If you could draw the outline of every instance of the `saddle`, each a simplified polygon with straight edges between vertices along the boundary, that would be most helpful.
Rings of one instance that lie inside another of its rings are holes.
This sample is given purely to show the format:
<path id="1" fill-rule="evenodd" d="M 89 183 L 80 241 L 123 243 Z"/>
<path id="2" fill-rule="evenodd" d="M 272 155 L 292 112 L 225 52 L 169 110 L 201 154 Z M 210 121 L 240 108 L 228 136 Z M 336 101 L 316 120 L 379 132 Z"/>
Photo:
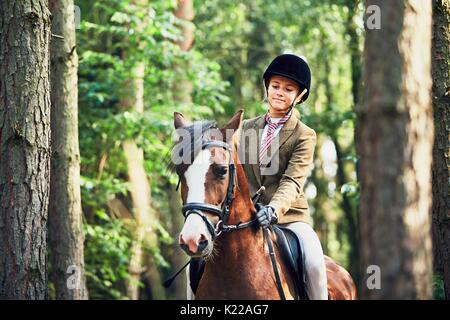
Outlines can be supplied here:
<path id="1" fill-rule="evenodd" d="M 306 275 L 304 253 L 302 243 L 298 236 L 291 230 L 287 228 L 275 225 L 273 225 L 272 229 L 276 237 L 276 244 L 281 254 L 282 258 L 288 267 L 295 283 L 296 290 L 298 300 L 308 300 L 305 284 L 306 282 Z"/>
<path id="2" fill-rule="evenodd" d="M 297 299 L 300 300 L 308 300 L 308 298 L 305 285 L 306 277 L 304 261 L 304 252 L 301 241 L 293 231 L 284 227 L 273 225 L 272 230 L 275 235 L 275 242 L 281 254 L 281 257 L 287 266 L 295 283 Z M 191 259 L 189 273 L 191 290 L 195 294 L 204 271 L 205 263 L 204 259 Z"/>

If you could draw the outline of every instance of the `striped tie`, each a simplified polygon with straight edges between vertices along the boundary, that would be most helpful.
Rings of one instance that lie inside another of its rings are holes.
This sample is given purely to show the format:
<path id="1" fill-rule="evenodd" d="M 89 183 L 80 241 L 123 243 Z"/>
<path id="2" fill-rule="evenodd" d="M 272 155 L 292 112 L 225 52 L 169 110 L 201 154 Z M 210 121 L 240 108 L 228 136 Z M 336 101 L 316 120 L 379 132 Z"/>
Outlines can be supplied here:
<path id="1" fill-rule="evenodd" d="M 275 136 L 274 134 L 276 130 L 279 126 L 283 125 L 287 122 L 291 115 L 291 112 L 290 112 L 287 114 L 276 123 L 272 123 L 269 113 L 265 115 L 265 120 L 268 126 L 267 131 L 267 133 L 263 142 L 261 145 L 260 149 L 259 158 L 260 164 L 264 158 L 269 147 L 272 141 Z"/>

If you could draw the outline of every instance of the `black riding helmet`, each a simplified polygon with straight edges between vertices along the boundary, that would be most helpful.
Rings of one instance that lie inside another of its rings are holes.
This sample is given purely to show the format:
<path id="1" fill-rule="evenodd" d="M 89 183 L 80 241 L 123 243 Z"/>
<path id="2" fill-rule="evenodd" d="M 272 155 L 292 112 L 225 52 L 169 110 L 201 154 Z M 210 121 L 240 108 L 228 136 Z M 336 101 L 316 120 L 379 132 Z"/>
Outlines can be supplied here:
<path id="1" fill-rule="evenodd" d="M 302 98 L 301 102 L 306 100 L 309 95 L 311 79 L 311 72 L 307 62 L 303 59 L 295 55 L 291 54 L 283 54 L 278 56 L 271 62 L 266 70 L 263 75 L 266 91 L 268 90 L 269 81 L 271 76 L 276 75 L 282 76 L 290 79 L 296 82 L 300 87 L 300 94 L 305 88 L 308 90 Z"/>

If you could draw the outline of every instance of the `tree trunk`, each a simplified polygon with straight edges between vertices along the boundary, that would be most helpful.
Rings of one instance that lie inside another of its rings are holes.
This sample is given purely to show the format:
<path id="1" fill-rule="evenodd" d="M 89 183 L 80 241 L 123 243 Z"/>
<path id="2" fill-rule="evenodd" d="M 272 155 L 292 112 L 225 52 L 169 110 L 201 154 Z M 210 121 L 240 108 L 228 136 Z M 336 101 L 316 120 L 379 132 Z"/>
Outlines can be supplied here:
<path id="1" fill-rule="evenodd" d="M 144 160 L 143 151 L 137 146 L 135 141 L 131 140 L 123 141 L 123 147 L 128 169 L 129 186 L 133 205 L 133 213 L 136 225 L 135 226 L 134 237 L 131 249 L 131 254 L 129 266 L 130 280 L 127 284 L 127 295 L 130 299 L 137 300 L 139 297 L 139 283 L 142 272 L 146 270 L 143 266 L 143 252 L 142 248 L 143 242 L 146 238 L 150 247 L 154 248 L 158 247 L 158 239 L 156 234 L 156 230 L 152 227 L 152 221 L 156 221 L 157 217 L 152 214 L 151 207 L 151 196 L 150 185 L 144 167 Z M 132 88 L 130 95 L 122 100 L 121 104 L 127 110 L 132 110 L 142 113 L 144 109 L 144 81 L 143 81 L 145 66 L 143 62 L 137 62 L 131 73 L 133 78 L 131 83 L 124 85 Z M 164 299 L 165 295 L 158 269 L 155 264 L 149 264 L 148 268 L 152 270 L 151 274 L 152 296 L 155 299 Z"/>
<path id="2" fill-rule="evenodd" d="M 350 245 L 350 248 L 348 253 L 349 271 L 357 284 L 360 284 L 359 273 L 359 245 L 357 237 L 357 222 L 355 218 L 356 214 L 354 213 L 355 209 L 351 204 L 350 200 L 347 193 L 342 194 L 342 199 L 339 204 L 344 215 L 345 223 L 339 222 L 343 227 L 346 236 Z M 330 135 L 336 150 L 337 171 L 336 180 L 336 189 L 340 190 L 343 185 L 350 181 L 345 172 L 345 164 L 343 160 L 343 155 L 342 148 L 339 142 L 337 133 L 338 127 L 330 134 Z M 329 79 L 328 75 L 331 74 L 331 68 L 329 60 L 325 60 L 324 67 L 326 76 L 324 80 L 325 84 L 325 88 L 326 104 L 328 109 L 331 109 L 331 105 L 333 102 L 332 86 Z"/>
<path id="3" fill-rule="evenodd" d="M 175 15 L 177 17 L 188 22 L 192 22 L 194 18 L 193 0 L 178 0 L 178 6 Z M 178 43 L 182 51 L 188 51 L 191 49 L 194 39 L 194 32 L 192 25 L 185 24 L 182 28 L 183 39 L 180 41 Z"/>
<path id="4" fill-rule="evenodd" d="M 432 65 L 433 89 L 433 103 L 435 130 L 435 141 L 433 149 L 433 207 L 432 211 L 433 223 L 433 233 L 434 255 L 435 270 L 443 276 L 446 299 L 450 299 L 450 184 L 449 180 L 450 174 L 450 125 L 450 114 L 449 110 L 450 102 L 450 85 L 449 80 L 450 70 L 449 65 L 450 49 L 450 32 L 448 27 L 450 23 L 450 4 L 449 0 L 435 0 L 433 3 L 433 32 Z"/>
<path id="5" fill-rule="evenodd" d="M 47 264 L 46 260 L 47 250 L 47 222 L 50 176 L 50 94 L 49 69 L 50 14 L 46 0 L 25 1 L 4 0 L 0 2 L 0 222 L 0 299 L 47 299 Z"/>
<path id="6" fill-rule="evenodd" d="M 123 148 L 127 163 L 128 171 L 129 185 L 133 206 L 133 212 L 135 224 L 135 229 L 133 233 L 133 240 L 130 251 L 130 257 L 129 268 L 130 278 L 127 284 L 127 297 L 136 301 L 139 297 L 139 284 L 142 272 L 145 270 L 142 264 L 143 255 L 142 246 L 145 235 L 145 225 L 144 221 L 148 222 L 150 213 L 149 202 L 150 196 L 149 186 L 143 166 L 143 151 L 137 147 L 135 142 L 131 140 L 123 141 Z"/>
<path id="7" fill-rule="evenodd" d="M 360 102 L 361 84 L 361 75 L 362 71 L 361 60 L 361 54 L 359 46 L 360 42 L 357 30 L 358 28 L 355 21 L 358 16 L 358 6 L 359 0 L 347 0 L 348 14 L 346 24 L 346 32 L 348 35 L 348 43 L 350 52 L 351 60 L 352 92 L 353 102 L 353 110 L 355 110 Z M 350 263 L 350 270 L 355 281 L 358 287 L 360 284 L 360 278 L 361 276 L 359 268 L 360 263 L 358 233 L 357 227 L 358 223 L 358 212 L 359 208 L 351 206 L 347 195 L 343 194 L 343 207 L 348 208 L 353 210 L 345 210 L 347 219 L 349 223 L 350 232 L 349 239 L 351 246 L 349 257 Z M 345 171 L 338 170 L 339 187 L 348 180 L 345 176 Z M 357 140 L 360 136 L 359 131 L 360 130 L 358 121 L 355 123 L 354 134 L 355 144 L 358 144 Z M 340 147 L 336 139 L 336 147 L 338 163 L 338 168 L 341 168 L 340 151 Z M 358 163 L 357 161 L 356 166 L 357 181 L 360 181 L 359 176 Z"/>
<path id="8" fill-rule="evenodd" d="M 87 299 L 88 295 L 86 287 L 84 265 L 84 238 L 83 233 L 80 188 L 80 160 L 78 140 L 78 101 L 77 78 L 78 59 L 76 51 L 74 6 L 72 0 L 53 1 L 49 2 L 52 15 L 52 33 L 64 38 L 54 37 L 51 41 L 51 97 L 52 107 L 51 116 L 52 138 L 51 180 L 49 214 L 49 236 L 51 253 L 52 277 L 55 286 L 57 299 L 71 300 L 76 299 Z"/>
<path id="9" fill-rule="evenodd" d="M 168 183 L 166 184 L 171 220 L 169 225 L 171 234 L 176 236 L 181 231 L 184 221 L 181 211 L 181 198 L 179 192 L 175 191 L 175 186 Z M 188 105 L 192 105 L 192 98 L 193 84 L 189 79 L 185 78 L 174 83 L 173 89 L 175 102 Z M 188 261 L 187 257 L 178 246 L 176 242 L 178 240 L 175 236 L 175 243 L 169 251 L 169 259 L 173 272 L 177 271 Z M 179 0 L 177 9 L 174 15 L 187 22 L 192 22 L 194 15 L 193 0 Z M 192 25 L 183 25 L 182 29 L 183 39 L 178 42 L 180 49 L 185 52 L 191 50 L 194 39 L 194 30 Z M 174 281 L 170 289 L 171 294 L 174 299 L 186 299 L 186 279 L 182 274 L 178 279 Z M 183 65 L 179 64 L 175 67 L 181 70 L 189 70 L 189 63 Z M 185 74 L 185 72 L 180 72 L 180 74 Z"/>
<path id="10" fill-rule="evenodd" d="M 191 82 L 187 79 L 182 79 L 174 83 L 173 89 L 174 95 L 174 99 L 179 102 L 186 104 L 191 104 L 192 100 L 191 95 L 193 90 L 193 86 Z M 174 14 L 178 18 L 186 21 L 187 22 L 191 22 L 194 17 L 193 0 L 178 0 L 178 5 L 177 9 Z M 190 50 L 192 46 L 194 38 L 194 31 L 192 25 L 184 24 L 182 29 L 183 38 L 177 43 L 182 51 L 186 52 Z M 189 62 L 185 65 L 178 65 L 174 68 L 190 70 Z"/>
<path id="11" fill-rule="evenodd" d="M 314 228 L 321 242 L 324 254 L 331 255 L 329 248 L 329 233 L 330 227 L 334 222 L 330 217 L 331 210 L 327 210 L 328 204 L 328 196 L 327 192 L 328 184 L 328 180 L 324 176 L 323 166 L 322 165 L 323 161 L 321 152 L 316 152 L 314 161 L 315 165 L 320 162 L 320 165 L 317 169 L 312 171 L 311 176 L 311 180 L 316 188 L 316 196 L 313 201 L 314 208 L 315 208 L 313 216 Z M 317 140 L 317 146 L 322 146 L 323 144 L 321 135 L 318 135 Z"/>
<path id="12" fill-rule="evenodd" d="M 360 100 L 361 84 L 361 53 L 359 47 L 360 40 L 357 31 L 358 27 L 355 21 L 358 16 L 358 4 L 359 0 L 348 0 L 346 4 L 348 10 L 348 14 L 346 22 L 346 32 L 348 36 L 348 44 L 350 52 L 351 60 L 352 90 L 353 103 L 355 107 Z"/>
<path id="13" fill-rule="evenodd" d="M 159 246 L 156 231 L 153 227 L 154 222 L 158 219 L 151 209 L 151 193 L 150 184 L 144 166 L 144 157 L 143 150 L 138 147 L 135 141 L 130 139 L 123 142 L 123 149 L 127 164 L 128 170 L 129 188 L 131 196 L 133 208 L 133 213 L 135 221 L 129 266 L 130 278 L 127 284 L 127 296 L 131 299 L 135 300 L 139 299 L 139 284 L 143 273 L 147 268 L 147 274 L 151 275 L 150 280 L 153 299 L 165 299 L 165 293 L 158 268 L 155 263 L 150 263 L 144 268 L 143 246 L 144 240 L 150 248 L 158 248 Z M 124 85 L 125 90 L 119 103 L 123 108 L 124 111 L 131 111 L 143 113 L 144 109 L 144 83 L 145 63 L 142 61 L 137 61 L 132 68 L 130 74 L 130 78 Z M 135 0 L 133 5 L 140 9 L 148 9 L 148 0 Z M 144 32 L 147 22 L 145 17 L 141 24 L 136 27 L 138 32 Z M 128 51 L 123 54 L 123 60 L 127 59 Z M 141 48 L 135 48 L 137 51 Z"/>
<path id="14" fill-rule="evenodd" d="M 182 251 L 177 242 L 178 241 L 177 236 L 180 232 L 184 223 L 184 218 L 181 211 L 182 207 L 180 194 L 175 190 L 175 186 L 166 181 L 166 186 L 168 197 L 168 203 L 170 215 L 166 225 L 169 227 L 170 234 L 175 236 L 174 243 L 170 247 L 168 251 L 169 260 L 172 267 L 173 272 L 177 271 L 189 260 L 187 255 Z M 172 284 L 170 290 L 171 298 L 176 299 L 186 299 L 186 277 L 180 275 Z"/>
<path id="15" fill-rule="evenodd" d="M 372 280 L 377 277 L 378 272 L 365 274 L 367 280 L 362 282 L 362 298 L 371 299 L 430 299 L 432 291 L 432 252 L 430 232 L 431 200 L 431 160 L 433 137 L 432 111 L 430 98 L 431 80 L 430 74 L 431 30 L 431 2 L 416 0 L 392 1 L 369 1 L 365 5 L 377 5 L 381 10 L 381 29 L 366 30 L 364 61 L 364 104 L 358 110 L 358 120 L 360 124 L 361 189 L 360 224 L 361 250 L 361 269 L 364 273 L 371 264 L 379 267 L 381 289 Z"/>
<path id="16" fill-rule="evenodd" d="M 340 205 L 347 223 L 346 222 L 345 228 L 350 246 L 348 255 L 349 265 L 349 271 L 357 286 L 360 284 L 359 259 L 359 249 L 358 232 L 357 223 L 355 215 L 355 209 L 351 202 L 347 193 L 343 193 Z M 336 189 L 341 191 L 341 187 L 350 180 L 346 175 L 343 158 L 343 154 L 337 135 L 331 137 L 335 145 L 337 164 Z"/>

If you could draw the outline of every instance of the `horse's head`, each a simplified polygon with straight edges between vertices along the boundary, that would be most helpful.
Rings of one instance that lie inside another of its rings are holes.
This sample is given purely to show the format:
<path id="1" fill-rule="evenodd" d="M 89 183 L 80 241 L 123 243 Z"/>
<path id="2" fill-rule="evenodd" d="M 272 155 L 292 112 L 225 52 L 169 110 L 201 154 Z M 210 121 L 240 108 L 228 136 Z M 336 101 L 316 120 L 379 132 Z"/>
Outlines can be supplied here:
<path id="1" fill-rule="evenodd" d="M 178 156 L 178 162 L 175 167 L 180 180 L 185 222 L 179 237 L 179 244 L 186 253 L 193 257 L 208 257 L 213 251 L 213 242 L 218 235 L 221 224 L 229 222 L 230 207 L 236 185 L 235 165 L 237 161 L 236 141 L 239 137 L 238 131 L 242 121 L 242 111 L 239 111 L 224 128 L 218 129 L 213 122 L 195 122 L 189 125 L 180 113 L 174 113 L 174 124 L 180 139 L 174 150 L 174 155 Z"/>

